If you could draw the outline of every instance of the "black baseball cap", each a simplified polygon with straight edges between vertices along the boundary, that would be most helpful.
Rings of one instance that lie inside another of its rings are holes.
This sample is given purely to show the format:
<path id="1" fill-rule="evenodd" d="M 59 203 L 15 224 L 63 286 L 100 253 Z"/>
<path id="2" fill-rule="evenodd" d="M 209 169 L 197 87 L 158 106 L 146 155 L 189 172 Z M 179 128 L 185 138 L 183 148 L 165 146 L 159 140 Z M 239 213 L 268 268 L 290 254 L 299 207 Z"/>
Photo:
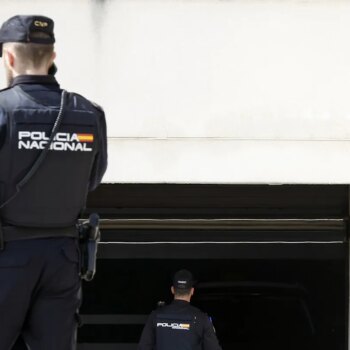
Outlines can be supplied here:
<path id="1" fill-rule="evenodd" d="M 3 23 L 0 29 L 0 58 L 2 55 L 2 44 L 9 42 L 34 43 L 43 44 L 55 44 L 54 27 L 54 21 L 47 17 L 39 15 L 18 15 L 13 17 L 12 17 Z M 43 33 L 48 34 L 44 36 L 34 35 L 37 33 Z"/>
<path id="2" fill-rule="evenodd" d="M 194 286 L 194 282 L 192 273 L 189 271 L 185 269 L 183 269 L 181 270 L 176 272 L 173 278 L 173 287 L 177 289 L 189 289 L 193 287 Z"/>

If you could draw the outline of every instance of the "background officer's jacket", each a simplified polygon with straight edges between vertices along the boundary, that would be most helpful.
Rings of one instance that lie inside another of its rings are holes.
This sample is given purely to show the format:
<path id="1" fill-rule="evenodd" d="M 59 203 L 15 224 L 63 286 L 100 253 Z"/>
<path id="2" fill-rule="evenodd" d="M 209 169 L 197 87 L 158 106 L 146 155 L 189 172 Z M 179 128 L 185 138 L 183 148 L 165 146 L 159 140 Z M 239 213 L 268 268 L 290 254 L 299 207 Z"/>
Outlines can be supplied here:
<path id="1" fill-rule="evenodd" d="M 0 216 L 5 225 L 28 227 L 62 228 L 74 225 L 77 218 L 85 205 L 88 190 L 94 190 L 100 183 L 107 166 L 107 145 L 105 117 L 102 109 L 78 94 L 70 93 L 61 125 L 52 147 L 43 163 L 30 181 L 24 187 L 19 195 L 4 208 L 0 210 Z M 15 78 L 11 87 L 0 92 L 0 204 L 12 196 L 16 191 L 16 185 L 26 174 L 40 154 L 51 133 L 52 127 L 58 113 L 61 97 L 61 89 L 53 76 L 28 76 L 24 75 Z"/>
<path id="2" fill-rule="evenodd" d="M 150 315 L 145 326 L 139 343 L 138 350 L 221 350 L 212 324 L 207 315 L 202 312 L 197 308 L 193 307 L 190 303 L 180 300 L 174 300 L 171 304 L 154 311 Z"/>

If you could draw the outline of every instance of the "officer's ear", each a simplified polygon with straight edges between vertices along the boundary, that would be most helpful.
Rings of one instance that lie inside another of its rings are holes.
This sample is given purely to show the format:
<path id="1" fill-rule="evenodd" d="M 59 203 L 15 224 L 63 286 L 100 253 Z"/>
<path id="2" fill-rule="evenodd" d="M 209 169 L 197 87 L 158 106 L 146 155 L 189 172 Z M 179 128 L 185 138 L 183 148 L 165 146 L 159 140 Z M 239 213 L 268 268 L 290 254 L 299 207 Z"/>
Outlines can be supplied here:
<path id="1" fill-rule="evenodd" d="M 171 292 L 174 296 L 175 294 L 175 290 L 173 286 L 171 288 Z"/>
<path id="2" fill-rule="evenodd" d="M 194 288 L 191 288 L 191 293 L 190 291 L 191 298 L 194 294 Z"/>
<path id="3" fill-rule="evenodd" d="M 12 68 L 13 70 L 15 63 L 15 56 L 11 51 L 7 49 L 3 49 L 3 58 L 8 68 Z"/>
<path id="4" fill-rule="evenodd" d="M 52 74 L 52 69 L 55 69 L 57 71 L 57 69 L 55 65 L 54 66 L 54 61 L 56 58 L 56 53 L 57 52 L 53 51 L 49 61 L 48 60 L 48 64 L 47 68 L 49 72 L 50 75 L 50 68 L 51 70 L 51 75 L 53 75 L 57 72 L 54 72 L 54 74 Z M 54 68 L 52 68 L 53 66 Z"/>

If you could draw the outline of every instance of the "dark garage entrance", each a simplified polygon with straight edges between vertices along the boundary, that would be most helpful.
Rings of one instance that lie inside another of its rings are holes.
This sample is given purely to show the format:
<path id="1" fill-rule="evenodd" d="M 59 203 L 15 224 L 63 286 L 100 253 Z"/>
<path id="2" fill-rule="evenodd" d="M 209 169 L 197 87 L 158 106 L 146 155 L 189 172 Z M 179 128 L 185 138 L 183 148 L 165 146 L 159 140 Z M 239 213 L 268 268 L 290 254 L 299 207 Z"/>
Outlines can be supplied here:
<path id="1" fill-rule="evenodd" d="M 79 349 L 135 349 L 146 318 L 159 300 L 170 301 L 169 287 L 172 273 L 180 268 L 187 267 L 195 273 L 198 283 L 193 303 L 207 312 L 212 318 L 223 349 L 325 349 L 345 350 L 347 341 L 347 225 L 346 221 L 347 199 L 346 186 L 263 186 L 245 187 L 225 186 L 225 191 L 219 186 L 187 187 L 178 185 L 176 190 L 177 200 L 170 203 L 165 200 L 174 187 L 153 185 L 153 201 L 139 192 L 149 191 L 149 185 L 129 185 L 129 195 L 124 198 L 128 206 L 122 206 L 120 192 L 124 192 L 123 186 L 114 187 L 115 196 L 90 198 L 106 220 L 98 265 L 98 273 L 93 283 L 84 285 L 84 302 L 82 310 L 84 324 L 79 333 Z M 138 191 L 140 201 L 132 207 L 132 198 Z M 221 195 L 226 207 L 214 205 Z M 195 204 L 195 194 L 203 198 Z M 103 202 L 105 206 L 96 205 Z"/>

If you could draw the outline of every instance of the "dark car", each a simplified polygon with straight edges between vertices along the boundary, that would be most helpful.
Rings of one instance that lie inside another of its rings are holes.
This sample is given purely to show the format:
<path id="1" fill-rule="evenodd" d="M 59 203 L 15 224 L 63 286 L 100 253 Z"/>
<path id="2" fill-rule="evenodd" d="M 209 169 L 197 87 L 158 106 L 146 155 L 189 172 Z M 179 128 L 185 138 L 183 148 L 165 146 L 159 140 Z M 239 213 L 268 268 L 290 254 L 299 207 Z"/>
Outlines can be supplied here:
<path id="1" fill-rule="evenodd" d="M 202 309 L 207 311 L 212 320 L 218 336 L 224 349 L 247 350 L 270 349 L 284 349 L 310 349 L 316 346 L 315 328 L 312 315 L 308 303 L 308 293 L 302 286 L 289 284 L 262 282 L 218 282 L 202 283 L 197 285 L 193 303 Z"/>

